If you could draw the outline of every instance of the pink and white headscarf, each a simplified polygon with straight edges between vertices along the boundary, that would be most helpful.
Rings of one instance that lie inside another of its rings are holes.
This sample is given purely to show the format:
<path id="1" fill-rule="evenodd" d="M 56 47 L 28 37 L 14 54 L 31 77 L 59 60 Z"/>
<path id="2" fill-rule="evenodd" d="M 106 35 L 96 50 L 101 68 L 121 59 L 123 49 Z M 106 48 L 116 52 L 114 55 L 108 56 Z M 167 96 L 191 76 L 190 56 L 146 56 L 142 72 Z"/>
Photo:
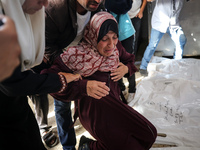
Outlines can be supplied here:
<path id="1" fill-rule="evenodd" d="M 97 41 L 101 25 L 108 19 L 112 19 L 113 20 L 117 23 L 115 19 L 110 13 L 106 12 L 99 12 L 94 15 L 86 27 L 84 34 L 84 40 L 80 44 L 76 46 L 70 47 L 62 54 L 60 55 L 62 60 L 66 66 L 72 70 L 75 73 L 81 74 L 83 76 L 89 76 L 96 72 L 98 70 L 104 72 L 106 72 L 114 70 L 118 67 L 119 63 L 119 52 L 117 48 L 113 51 L 112 55 L 108 57 L 103 56 L 98 52 L 97 47 Z"/>

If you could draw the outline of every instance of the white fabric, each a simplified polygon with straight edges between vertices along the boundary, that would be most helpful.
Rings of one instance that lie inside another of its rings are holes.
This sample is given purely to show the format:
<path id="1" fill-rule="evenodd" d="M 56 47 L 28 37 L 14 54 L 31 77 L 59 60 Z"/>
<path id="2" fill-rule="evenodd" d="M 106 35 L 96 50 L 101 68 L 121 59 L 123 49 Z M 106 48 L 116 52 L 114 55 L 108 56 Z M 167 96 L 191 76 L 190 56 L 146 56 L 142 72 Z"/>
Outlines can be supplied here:
<path id="1" fill-rule="evenodd" d="M 21 47 L 21 61 L 22 71 L 29 69 L 32 67 L 41 63 L 43 58 L 45 47 L 45 23 L 44 8 L 43 8 L 34 14 L 33 15 L 25 14 L 22 9 L 22 6 L 25 0 L 1 0 L 2 4 L 4 10 L 6 15 L 10 17 L 14 20 L 17 30 L 18 35 L 18 39 Z"/>
<path id="2" fill-rule="evenodd" d="M 173 0 L 156 0 L 156 5 L 154 9 L 151 22 L 152 28 L 153 28 L 163 33 L 166 33 L 168 27 L 173 26 L 179 26 L 179 15 L 181 10 L 183 6 L 183 4 L 185 0 L 175 0 L 175 5 L 176 9 L 174 13 L 173 12 Z"/>
<path id="3" fill-rule="evenodd" d="M 133 0 L 132 7 L 128 12 L 128 14 L 131 19 L 133 18 L 139 13 L 142 2 L 142 0 Z"/>
<path id="4" fill-rule="evenodd" d="M 159 137 L 156 139 L 156 143 L 171 143 L 177 145 L 177 150 L 193 150 L 200 149 L 200 106 L 200 70 L 199 68 L 200 64 L 200 60 L 196 59 L 184 59 L 178 60 L 155 57 L 154 56 L 148 66 L 149 76 L 143 79 L 137 86 L 135 97 L 129 105 L 134 107 L 138 111 L 153 123 L 156 127 L 159 133 L 163 133 L 167 134 L 167 137 Z M 164 148 L 161 150 L 175 150 L 174 146 L 173 148 Z"/>
<path id="5" fill-rule="evenodd" d="M 77 35 L 75 39 L 64 49 L 64 51 L 69 48 L 69 47 L 78 45 L 78 44 L 82 38 L 83 36 L 83 32 L 85 27 L 89 21 L 91 16 L 91 12 L 89 11 L 87 11 L 87 13 L 83 15 L 81 15 L 77 13 L 76 12 L 77 16 L 77 25 L 78 23 Z"/>

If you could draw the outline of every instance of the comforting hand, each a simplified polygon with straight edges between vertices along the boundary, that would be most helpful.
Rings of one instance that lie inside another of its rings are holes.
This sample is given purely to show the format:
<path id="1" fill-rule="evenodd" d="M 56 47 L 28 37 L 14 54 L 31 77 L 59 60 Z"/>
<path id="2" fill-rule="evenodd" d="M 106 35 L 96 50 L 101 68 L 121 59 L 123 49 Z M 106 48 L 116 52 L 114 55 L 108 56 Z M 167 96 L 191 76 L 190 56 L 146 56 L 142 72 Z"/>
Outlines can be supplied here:
<path id="1" fill-rule="evenodd" d="M 127 72 L 128 74 L 128 67 L 122 63 L 119 63 L 119 67 L 115 70 L 111 72 L 111 78 L 113 81 L 117 81 L 121 79 Z"/>
<path id="2" fill-rule="evenodd" d="M 68 84 L 69 83 L 73 81 L 78 81 L 80 78 L 82 81 L 82 78 L 80 74 L 64 73 L 66 72 L 61 72 L 57 73 L 60 74 L 64 76 Z"/>
<path id="3" fill-rule="evenodd" d="M 105 96 L 109 94 L 110 89 L 107 87 L 105 82 L 101 82 L 93 80 L 89 81 L 87 83 L 87 92 L 88 96 L 90 96 L 96 99 L 100 99 Z"/>

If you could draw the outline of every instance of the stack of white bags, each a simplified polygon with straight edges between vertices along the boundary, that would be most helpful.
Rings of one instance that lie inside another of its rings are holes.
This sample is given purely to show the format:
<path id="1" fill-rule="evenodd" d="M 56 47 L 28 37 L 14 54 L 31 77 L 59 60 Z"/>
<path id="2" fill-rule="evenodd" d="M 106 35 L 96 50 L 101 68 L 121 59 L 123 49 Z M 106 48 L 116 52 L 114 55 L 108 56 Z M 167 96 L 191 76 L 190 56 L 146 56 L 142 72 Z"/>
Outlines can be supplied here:
<path id="1" fill-rule="evenodd" d="M 149 75 L 142 80 L 137 86 L 136 94 L 134 99 L 129 105 L 145 116 L 149 120 L 155 125 L 159 133 L 163 133 L 167 135 L 166 137 L 157 137 L 156 142 L 157 143 L 176 145 L 178 147 L 160 148 L 151 148 L 151 150 L 200 150 L 200 60 L 196 59 L 182 59 L 180 60 L 168 59 L 160 57 L 153 57 L 151 61 L 148 66 Z"/>

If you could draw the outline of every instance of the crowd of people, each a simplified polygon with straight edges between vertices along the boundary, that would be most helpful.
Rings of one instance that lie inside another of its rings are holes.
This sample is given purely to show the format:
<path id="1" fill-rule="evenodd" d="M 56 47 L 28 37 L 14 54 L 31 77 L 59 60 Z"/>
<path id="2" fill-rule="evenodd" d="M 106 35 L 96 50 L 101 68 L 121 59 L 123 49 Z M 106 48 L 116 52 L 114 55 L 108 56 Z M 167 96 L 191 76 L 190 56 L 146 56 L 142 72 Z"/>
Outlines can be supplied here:
<path id="1" fill-rule="evenodd" d="M 47 119 L 49 103 L 47 95 L 50 94 L 54 99 L 55 114 L 59 139 L 64 150 L 75 150 L 76 142 L 76 137 L 71 110 L 71 102 L 74 101 L 75 105 L 75 118 L 79 117 L 82 125 L 96 140 L 89 139 L 83 136 L 80 141 L 79 146 L 79 150 L 101 150 L 136 149 L 146 150 L 150 149 L 157 136 L 157 131 L 153 124 L 146 118 L 126 104 L 134 98 L 136 90 L 135 83 L 135 73 L 137 69 L 134 64 L 138 48 L 138 43 L 143 12 L 148 0 L 121 0 L 123 1 L 92 0 L 1 0 L 0 7 L 0 94 L 1 101 L 0 104 L 0 116 L 3 122 L 0 126 L 2 130 L 0 144 L 3 149 L 13 149 L 44 150 L 46 149 L 43 142 L 49 147 L 55 146 L 58 142 L 57 136 L 52 131 Z M 186 39 L 181 27 L 178 19 L 184 0 L 176 1 L 157 0 L 152 19 L 152 23 L 151 38 L 148 46 L 144 54 L 140 68 L 140 72 L 143 76 L 147 74 L 147 66 L 155 50 L 157 45 L 164 33 L 169 33 L 176 46 L 175 59 L 181 59 Z M 122 91 L 124 92 L 123 77 L 128 78 L 129 84 L 129 98 L 125 100 Z M 28 103 L 28 96 L 32 99 L 36 114 L 33 113 Z M 162 11 L 167 14 L 173 14 L 162 20 L 162 17 L 158 11 Z M 124 19 L 128 20 L 128 25 L 123 24 Z M 125 34 L 126 29 L 131 29 Z"/>

